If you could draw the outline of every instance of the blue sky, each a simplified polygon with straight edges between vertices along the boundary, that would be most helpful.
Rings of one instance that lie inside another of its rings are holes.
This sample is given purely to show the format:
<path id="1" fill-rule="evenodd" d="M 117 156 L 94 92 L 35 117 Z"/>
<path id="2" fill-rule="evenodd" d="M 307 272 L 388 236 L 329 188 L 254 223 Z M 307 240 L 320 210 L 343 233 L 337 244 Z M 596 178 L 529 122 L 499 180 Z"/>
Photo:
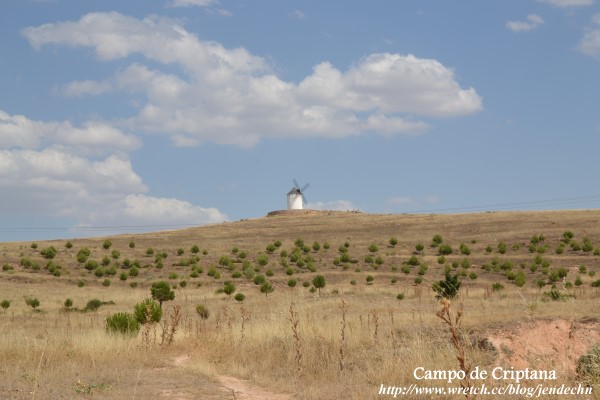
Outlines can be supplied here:
<path id="1" fill-rule="evenodd" d="M 600 192 L 596 187 L 600 133 L 600 7 L 595 0 L 412 1 L 170 0 L 145 1 L 5 0 L 0 7 L 0 241 L 72 237 L 152 230 L 259 217 L 285 206 L 292 179 L 312 184 L 306 193 L 311 209 L 358 209 L 372 213 L 452 212 L 515 209 L 598 208 Z"/>

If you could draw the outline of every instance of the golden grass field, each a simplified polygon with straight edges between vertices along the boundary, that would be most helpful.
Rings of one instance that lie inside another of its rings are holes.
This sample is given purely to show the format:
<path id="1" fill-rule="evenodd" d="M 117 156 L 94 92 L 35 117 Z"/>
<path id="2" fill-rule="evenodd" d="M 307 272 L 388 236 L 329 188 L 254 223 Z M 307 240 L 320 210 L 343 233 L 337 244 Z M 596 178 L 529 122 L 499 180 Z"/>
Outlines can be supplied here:
<path id="1" fill-rule="evenodd" d="M 174 231 L 71 240 L 72 248 L 66 249 L 67 240 L 39 241 L 34 249 L 31 242 L 0 243 L 0 300 L 11 300 L 10 307 L 0 312 L 0 399 L 360 399 L 393 398 L 377 394 L 381 385 L 459 386 L 459 382 L 415 381 L 413 369 L 458 370 L 459 366 L 447 325 L 435 315 L 441 308 L 430 285 L 443 278 L 445 268 L 463 274 L 459 296 L 452 301 L 451 310 L 465 309 L 460 332 L 468 366 L 489 369 L 525 361 L 531 369 L 557 369 L 557 379 L 543 385 L 575 385 L 580 380 L 575 371 L 576 361 L 597 338 L 600 289 L 591 285 L 600 275 L 600 210 L 513 212 L 441 215 L 381 215 L 335 212 L 299 212 Z M 178 306 L 182 312 L 172 344 L 161 343 L 162 325 L 144 327 L 135 338 L 106 333 L 105 318 L 117 312 L 132 312 L 134 305 L 149 297 L 151 283 L 163 280 L 176 287 L 174 300 L 163 303 L 163 325 Z M 76 260 L 78 251 L 86 246 L 91 252 L 88 260 L 110 259 L 104 272 L 114 267 L 117 274 L 98 276 Z M 314 272 L 289 260 L 296 239 L 304 239 Z M 273 284 L 274 291 L 266 296 L 244 272 L 242 260 Z M 91 299 L 114 302 L 91 312 L 65 312 L 63 304 L 68 297 L 79 310 Z M 556 282 L 557 292 L 566 298 L 555 301 L 543 293 L 551 291 L 550 274 L 563 267 L 568 275 Z M 53 245 L 58 252 L 51 262 L 60 266 L 60 276 L 51 275 L 41 251 Z M 526 283 L 520 288 L 498 266 L 512 263 L 512 272 L 524 272 Z M 439 248 L 429 246 L 438 233 L 454 252 L 439 260 Z M 428 266 L 423 275 L 418 275 L 419 266 L 401 269 L 412 256 Z M 124 259 L 139 261 L 139 275 L 129 277 Z M 313 276 L 324 275 L 327 285 L 320 291 L 311 291 Z M 493 350 L 476 345 L 483 338 L 507 344 Z M 235 283 L 236 291 L 231 297 L 218 292 L 226 280 Z M 334 263 L 346 241 L 351 262 Z M 566 230 L 575 234 L 561 254 L 556 254 Z M 200 318 L 194 309 L 203 303 L 211 313 L 207 321 Z M 590 396 L 547 396 L 542 398 L 600 398 L 600 388 Z M 41 303 L 37 311 L 26 305 L 24 298 L 37 298 Z M 266 246 L 278 240 L 282 245 L 269 255 Z M 166 252 L 162 268 L 157 268 L 156 253 Z M 559 325 L 565 323 L 567 338 L 559 340 Z M 368 255 L 382 258 L 382 265 L 365 261 Z M 234 261 L 230 266 L 218 265 L 222 255 Z M 260 267 L 256 260 L 266 253 L 267 265 Z M 177 265 L 195 256 L 200 259 L 190 265 Z M 469 255 L 460 254 L 461 242 L 471 250 Z M 488 386 L 503 386 L 503 381 L 486 380 Z M 220 275 L 219 279 L 206 275 L 212 267 Z M 521 382 L 521 386 L 537 386 L 538 380 Z M 526 398 L 517 396 L 483 396 L 478 398 Z M 492 283 L 501 283 L 505 289 L 492 291 Z M 243 292 L 245 301 L 235 301 L 233 295 Z M 497 250 L 500 242 L 507 244 L 504 255 Z M 576 249 L 586 241 L 593 249 Z M 40 267 L 23 266 L 23 258 Z M 106 251 L 102 245 L 108 238 L 112 246 Z M 287 286 L 290 279 L 298 280 L 294 288 Z M 439 395 L 433 399 L 465 398 Z M 398 238 L 395 247 L 389 244 L 390 237 Z M 425 246 L 421 252 L 414 248 L 419 242 Z M 546 329 L 555 323 L 556 335 Z M 544 238 L 532 246 L 533 236 Z M 315 241 L 321 245 L 318 251 L 311 249 Z M 292 275 L 280 262 L 284 257 Z M 201 251 L 195 254 L 190 250 L 195 244 Z M 537 286 L 539 280 L 547 281 L 543 289 Z M 516 345 L 531 340 L 525 349 Z M 120 253 L 117 259 L 111 257 L 114 249 Z M 396 398 L 430 398 L 414 395 Z M 193 268 L 202 272 L 190 277 Z M 373 242 L 378 250 L 368 250 Z"/>

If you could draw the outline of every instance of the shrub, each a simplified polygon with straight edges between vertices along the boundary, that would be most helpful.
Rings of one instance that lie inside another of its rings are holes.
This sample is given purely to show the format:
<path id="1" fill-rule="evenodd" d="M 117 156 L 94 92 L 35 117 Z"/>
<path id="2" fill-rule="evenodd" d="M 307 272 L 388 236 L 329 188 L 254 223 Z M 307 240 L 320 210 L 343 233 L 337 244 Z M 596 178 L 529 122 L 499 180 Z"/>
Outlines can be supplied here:
<path id="1" fill-rule="evenodd" d="M 116 249 L 111 252 L 111 257 L 116 260 L 119 259 L 120 255 L 120 252 Z"/>
<path id="2" fill-rule="evenodd" d="M 419 276 L 415 278 L 414 282 L 416 285 L 420 285 L 423 281 L 423 278 Z"/>
<path id="3" fill-rule="evenodd" d="M 396 297 L 399 300 L 403 300 L 405 296 L 404 293 L 400 292 L 402 293 L 398 293 Z"/>
<path id="4" fill-rule="evenodd" d="M 499 254 L 505 254 L 507 250 L 507 246 L 506 243 L 502 242 L 499 242 L 497 246 Z"/>
<path id="5" fill-rule="evenodd" d="M 461 254 L 466 255 L 470 255 L 471 253 L 471 251 L 467 245 L 463 243 L 461 243 L 460 246 L 460 250 Z"/>
<path id="6" fill-rule="evenodd" d="M 102 283 L 102 285 L 106 287 L 110 286 L 111 282 L 110 279 L 105 279 Z"/>
<path id="7" fill-rule="evenodd" d="M 297 280 L 295 279 L 290 279 L 289 281 L 288 279 L 287 285 L 292 288 L 296 286 L 297 282 Z"/>
<path id="8" fill-rule="evenodd" d="M 275 274 L 274 273 L 271 269 L 267 269 L 266 273 L 265 271 L 266 276 L 271 277 Z"/>
<path id="9" fill-rule="evenodd" d="M 310 286 L 310 282 L 308 281 L 304 281 L 302 285 L 303 287 L 308 288 Z M 600 283 L 600 280 L 599 281 Z"/>
<path id="10" fill-rule="evenodd" d="M 241 302 L 245 300 L 245 295 L 242 293 L 237 293 L 234 297 L 235 300 L 239 302 Z"/>
<path id="11" fill-rule="evenodd" d="M 421 252 L 424 250 L 424 245 L 421 243 L 419 243 L 415 245 L 415 250 L 420 253 Z"/>
<path id="12" fill-rule="evenodd" d="M 274 288 L 270 282 L 266 281 L 261 285 L 260 291 L 266 295 L 267 298 L 268 296 L 268 294 L 274 291 Z"/>
<path id="13" fill-rule="evenodd" d="M 134 241 L 130 241 L 129 244 L 129 248 L 134 249 L 135 247 L 135 243 Z"/>
<path id="14" fill-rule="evenodd" d="M 106 239 L 107 240 L 104 240 L 102 247 L 105 249 L 103 250 L 107 250 L 112 246 L 112 242 L 110 240 Z"/>
<path id="15" fill-rule="evenodd" d="M 368 284 L 372 284 L 372 283 L 374 279 L 372 275 L 367 275 L 366 280 Z"/>
<path id="16" fill-rule="evenodd" d="M 258 256 L 256 260 L 257 264 L 263 267 L 267 265 L 269 261 L 268 256 L 264 254 L 262 254 Z"/>
<path id="17" fill-rule="evenodd" d="M 196 311 L 200 318 L 204 320 L 208 319 L 210 315 L 210 313 L 207 307 L 203 304 L 198 304 L 196 307 Z"/>
<path id="18" fill-rule="evenodd" d="M 375 260 L 376 265 L 380 266 L 384 264 L 384 260 L 382 256 L 380 256 L 380 255 L 376 257 Z"/>
<path id="19" fill-rule="evenodd" d="M 368 250 L 372 253 L 374 253 L 378 251 L 379 250 L 377 245 L 375 243 L 371 243 L 368 248 Z"/>
<path id="20" fill-rule="evenodd" d="M 164 301 L 172 300 L 175 298 L 175 294 L 173 290 L 171 290 L 170 285 L 166 282 L 160 281 L 152 284 L 151 289 L 151 294 L 152 298 L 158 301 L 161 308 Z"/>
<path id="21" fill-rule="evenodd" d="M 276 250 L 276 246 L 273 244 L 268 244 L 266 247 L 266 251 L 270 254 L 271 254 Z"/>
<path id="22" fill-rule="evenodd" d="M 436 294 L 436 298 L 443 298 L 452 299 L 457 295 L 461 285 L 461 281 L 459 280 L 458 275 L 452 275 L 446 271 L 445 275 L 445 279 L 439 281 L 432 284 L 432 288 Z"/>
<path id="23" fill-rule="evenodd" d="M 38 244 L 36 242 L 32 242 L 30 246 L 31 248 L 35 250 L 36 249 L 38 248 Z"/>
<path id="24" fill-rule="evenodd" d="M 73 246 L 73 245 L 71 241 L 67 241 L 65 244 L 65 248 L 67 249 L 71 249 Z"/>
<path id="25" fill-rule="evenodd" d="M 148 298 L 139 303 L 134 306 L 134 315 L 136 320 L 141 324 L 151 323 L 153 322 L 157 323 L 161 321 L 162 315 L 162 310 L 160 306 L 157 302 L 153 300 Z"/>
<path id="26" fill-rule="evenodd" d="M 327 250 L 330 248 L 330 244 L 328 242 L 324 242 L 323 247 L 326 251 Z"/>
<path id="27" fill-rule="evenodd" d="M 439 254 L 442 255 L 448 255 L 452 254 L 453 251 L 451 246 L 447 244 L 441 244 L 438 249 Z"/>
<path id="28" fill-rule="evenodd" d="M 78 280 L 77 285 L 79 287 L 84 287 L 85 285 L 85 281 L 83 280 Z"/>
<path id="29" fill-rule="evenodd" d="M 443 243 L 443 239 L 441 235 L 437 234 L 432 238 L 431 248 L 432 247 L 436 247 Z"/>
<path id="30" fill-rule="evenodd" d="M 259 274 L 256 274 L 253 279 L 253 283 L 256 285 L 262 285 L 266 281 L 265 277 Z"/>
<path id="31" fill-rule="evenodd" d="M 589 386 L 596 386 L 600 381 L 600 344 L 595 344 L 589 349 L 587 353 L 581 356 L 578 360 L 576 369 L 578 380 L 582 381 Z"/>
<path id="32" fill-rule="evenodd" d="M 499 291 L 504 289 L 504 286 L 500 283 L 493 283 L 492 286 L 492 291 L 495 292 Z"/>
<path id="33" fill-rule="evenodd" d="M 92 299 L 87 302 L 86 306 L 83 311 L 85 312 L 94 311 L 98 310 L 103 304 L 103 302 L 101 300 L 97 299 Z"/>
<path id="34" fill-rule="evenodd" d="M 407 265 L 415 266 L 420 265 L 420 259 L 419 261 L 418 257 L 413 255 L 414 256 L 411 256 L 407 263 L 409 264 Z"/>
<path id="35" fill-rule="evenodd" d="M 115 334 L 131 335 L 132 336 L 137 335 L 140 328 L 140 323 L 138 322 L 133 314 L 120 312 L 109 316 L 106 320 L 106 330 L 108 333 Z"/>
<path id="36" fill-rule="evenodd" d="M 25 297 L 25 303 L 33 309 L 35 309 L 39 307 L 40 305 L 40 301 L 36 298 L 31 298 L 27 297 L 26 299 Z"/>
<path id="37" fill-rule="evenodd" d="M 10 300 L 2 300 L 2 302 L 0 302 L 0 306 L 3 310 L 7 310 L 10 306 L 11 302 Z"/>
<path id="38" fill-rule="evenodd" d="M 49 247 L 44 249 L 43 249 L 40 254 L 45 258 L 48 259 L 52 259 L 56 256 L 57 252 L 56 248 L 52 246 Z"/>
<path id="39" fill-rule="evenodd" d="M 313 278 L 312 282 L 315 288 L 319 290 L 319 296 L 320 294 L 320 290 L 326 286 L 326 282 L 325 277 L 324 277 L 321 275 L 317 275 Z"/>
<path id="40" fill-rule="evenodd" d="M 389 244 L 393 247 L 395 247 L 398 243 L 398 239 L 395 237 L 391 237 L 389 240 Z"/>
<path id="41" fill-rule="evenodd" d="M 236 288 L 236 287 L 233 283 L 229 282 L 225 282 L 223 290 L 225 294 L 229 296 L 235 292 Z"/>

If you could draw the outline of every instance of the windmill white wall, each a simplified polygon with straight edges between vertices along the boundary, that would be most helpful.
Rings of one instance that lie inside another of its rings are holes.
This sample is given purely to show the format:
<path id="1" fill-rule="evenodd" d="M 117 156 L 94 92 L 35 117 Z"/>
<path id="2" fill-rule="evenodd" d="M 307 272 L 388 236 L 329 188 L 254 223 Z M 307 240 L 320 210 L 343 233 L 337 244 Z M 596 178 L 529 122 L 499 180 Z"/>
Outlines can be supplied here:
<path id="1" fill-rule="evenodd" d="M 290 210 L 299 209 L 303 209 L 303 202 L 301 193 L 293 189 L 287 194 L 287 209 Z"/>

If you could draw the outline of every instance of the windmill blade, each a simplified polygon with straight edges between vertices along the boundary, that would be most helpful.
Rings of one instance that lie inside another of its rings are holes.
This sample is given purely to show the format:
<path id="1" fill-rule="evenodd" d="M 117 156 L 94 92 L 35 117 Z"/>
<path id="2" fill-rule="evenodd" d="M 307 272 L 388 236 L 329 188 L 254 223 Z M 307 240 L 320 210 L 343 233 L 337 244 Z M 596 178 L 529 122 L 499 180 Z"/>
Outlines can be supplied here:
<path id="1" fill-rule="evenodd" d="M 307 185 L 303 185 L 305 186 L 301 188 L 300 191 L 303 193 L 310 185 L 310 183 L 305 184 Z"/>
<path id="2" fill-rule="evenodd" d="M 299 190 L 300 190 L 300 187 L 296 179 L 294 177 L 293 182 L 295 187 Z"/>
<path id="3" fill-rule="evenodd" d="M 303 193 L 301 193 L 301 197 L 302 197 L 303 204 L 308 204 L 308 200 L 307 199 Z"/>

